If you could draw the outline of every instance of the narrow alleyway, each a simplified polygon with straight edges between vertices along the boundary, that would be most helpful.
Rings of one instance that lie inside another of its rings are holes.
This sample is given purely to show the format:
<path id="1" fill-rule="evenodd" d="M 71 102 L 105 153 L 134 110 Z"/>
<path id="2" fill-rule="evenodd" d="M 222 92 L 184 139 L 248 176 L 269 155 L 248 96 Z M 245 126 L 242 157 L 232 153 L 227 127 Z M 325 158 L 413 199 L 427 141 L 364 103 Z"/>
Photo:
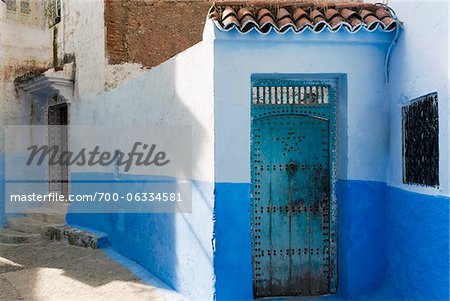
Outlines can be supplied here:
<path id="1" fill-rule="evenodd" d="M 170 300 L 181 300 L 176 294 L 144 283 L 140 280 L 129 270 L 108 257 L 104 251 L 78 247 L 58 242 L 45 241 L 37 243 L 14 245 L 0 245 L 0 301 L 27 300 L 33 301 L 44 300 L 48 301 L 55 300 L 109 300 L 153 300 L 157 301 Z"/>

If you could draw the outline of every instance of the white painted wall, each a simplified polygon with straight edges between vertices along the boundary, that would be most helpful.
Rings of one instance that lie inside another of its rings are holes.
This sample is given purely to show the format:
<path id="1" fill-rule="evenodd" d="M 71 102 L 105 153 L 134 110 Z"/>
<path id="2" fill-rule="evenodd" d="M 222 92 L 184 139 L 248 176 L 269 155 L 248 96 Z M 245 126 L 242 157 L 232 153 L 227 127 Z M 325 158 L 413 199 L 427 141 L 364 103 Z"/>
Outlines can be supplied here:
<path id="1" fill-rule="evenodd" d="M 60 59 L 65 54 L 74 54 L 76 59 L 75 97 L 95 93 L 103 92 L 105 83 L 105 38 L 104 15 L 104 4 L 103 0 L 67 0 L 62 2 L 62 8 L 63 14 L 61 23 L 57 25 L 58 29 L 58 50 Z"/>
<path id="2" fill-rule="evenodd" d="M 187 125 L 192 126 L 193 135 L 192 142 L 192 154 L 198 159 L 194 162 L 193 171 L 193 179 L 203 181 L 213 181 L 214 177 L 214 161 L 213 152 L 214 148 L 213 131 L 213 72 L 212 61 L 213 51 L 211 42 L 201 42 L 158 66 L 129 81 L 124 85 L 99 95 L 90 94 L 82 96 L 73 103 L 71 109 L 71 123 L 86 125 L 106 125 L 110 124 L 119 125 L 146 125 L 157 124 L 162 126 L 179 125 Z"/>
<path id="3" fill-rule="evenodd" d="M 450 146 L 449 127 L 449 54 L 449 5 L 447 1 L 426 2 L 398 1 L 390 1 L 389 5 L 394 9 L 400 20 L 404 22 L 405 26 L 397 44 L 393 51 L 389 70 L 390 76 L 389 90 L 391 101 L 391 118 L 390 159 L 388 181 L 390 185 L 417 192 L 431 194 L 449 195 L 450 184 L 449 169 L 450 162 L 449 157 Z M 402 131 L 401 108 L 411 100 L 432 92 L 438 92 L 440 156 L 440 189 L 410 185 L 402 184 Z"/>
<path id="4" fill-rule="evenodd" d="M 79 98 L 71 105 L 71 123 L 87 125 L 134 125 L 139 132 L 139 125 L 146 126 L 154 124 L 169 127 L 175 125 L 192 127 L 192 137 L 193 187 L 192 214 L 174 214 L 167 217 L 176 233 L 172 234 L 157 230 L 160 225 L 164 230 L 167 225 L 155 223 L 154 229 L 146 229 L 146 231 L 155 231 L 153 236 L 167 237 L 166 243 L 175 247 L 170 260 L 178 263 L 171 273 L 177 280 L 176 289 L 190 297 L 205 300 L 212 300 L 214 291 L 213 284 L 214 279 L 212 242 L 213 238 L 214 176 L 214 127 L 213 60 L 213 46 L 211 40 L 197 44 L 158 66 L 129 81 L 124 85 L 99 95 L 89 94 Z M 161 245 L 147 245 L 147 238 L 136 235 L 136 247 L 145 250 L 161 250 Z M 118 225 L 111 225 L 111 231 L 118 231 Z M 181 143 L 179 149 L 190 147 Z M 157 262 L 162 267 L 171 264 Z M 140 231 L 141 235 L 145 235 L 145 231 Z M 145 255 L 138 258 L 145 260 Z"/>
<path id="5" fill-rule="evenodd" d="M 1 54 L 0 59 L 1 63 L 6 66 L 10 66 L 16 64 L 27 61 L 29 65 L 35 63 L 38 68 L 40 62 L 47 62 L 51 56 L 51 34 L 48 28 L 42 24 L 32 25 L 9 19 L 6 16 L 6 5 L 3 1 L 0 5 L 0 25 L 1 23 L 0 40 Z"/>
<path id="6" fill-rule="evenodd" d="M 51 33 L 43 23 L 37 22 L 33 23 L 25 22 L 19 19 L 12 19 L 7 16 L 6 4 L 0 1 L 0 126 L 8 124 L 26 124 L 30 123 L 31 103 L 28 99 L 19 97 L 13 82 L 15 77 L 34 69 L 39 68 L 48 67 L 51 63 L 52 54 L 51 49 Z M 0 132 L 0 151 L 4 150 L 3 143 L 3 128 Z"/>
<path id="7" fill-rule="evenodd" d="M 363 31 L 353 34 L 345 32 L 331 33 L 326 31 L 318 34 L 307 31 L 301 34 L 289 32 L 282 35 L 273 32 L 266 36 L 255 33 L 250 33 L 245 35 L 234 32 L 223 33 L 215 29 L 215 111 L 216 159 L 216 182 L 249 183 L 250 178 L 250 76 L 255 73 L 329 74 L 347 74 L 348 94 L 340 99 L 340 105 L 345 111 L 340 114 L 338 122 L 340 147 L 339 179 L 358 180 L 385 181 L 387 157 L 389 145 L 389 105 L 386 99 L 385 88 L 385 57 L 388 46 L 393 37 L 393 33 L 368 33 Z"/>
<path id="8" fill-rule="evenodd" d="M 44 68 L 49 66 L 51 62 L 51 35 L 49 31 L 39 19 L 34 20 L 29 16 L 18 15 L 7 11 L 5 2 L 0 1 L 0 209 L 0 229 L 4 224 L 5 220 L 4 209 L 4 189 L 5 167 L 4 157 L 5 145 L 4 141 L 5 129 L 5 125 L 18 125 L 31 123 L 33 109 L 31 101 L 26 97 L 20 97 L 14 84 L 14 78 L 36 68 Z M 40 12 L 39 1 L 32 1 L 31 12 L 32 17 L 38 16 Z"/>

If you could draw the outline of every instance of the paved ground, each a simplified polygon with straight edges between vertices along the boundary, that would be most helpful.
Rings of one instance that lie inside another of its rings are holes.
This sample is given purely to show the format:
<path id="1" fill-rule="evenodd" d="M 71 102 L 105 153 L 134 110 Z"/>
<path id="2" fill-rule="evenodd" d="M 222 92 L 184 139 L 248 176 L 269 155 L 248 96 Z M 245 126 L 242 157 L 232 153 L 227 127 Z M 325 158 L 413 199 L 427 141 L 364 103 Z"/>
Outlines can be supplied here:
<path id="1" fill-rule="evenodd" d="M 57 242 L 42 242 L 42 243 L 12 246 L 0 245 L 0 300 L 10 301 L 17 300 L 44 301 L 81 300 L 123 300 L 127 301 L 144 300 L 173 300 L 158 288 L 145 284 L 135 277 L 129 270 L 112 260 L 102 251 L 68 245 Z"/>

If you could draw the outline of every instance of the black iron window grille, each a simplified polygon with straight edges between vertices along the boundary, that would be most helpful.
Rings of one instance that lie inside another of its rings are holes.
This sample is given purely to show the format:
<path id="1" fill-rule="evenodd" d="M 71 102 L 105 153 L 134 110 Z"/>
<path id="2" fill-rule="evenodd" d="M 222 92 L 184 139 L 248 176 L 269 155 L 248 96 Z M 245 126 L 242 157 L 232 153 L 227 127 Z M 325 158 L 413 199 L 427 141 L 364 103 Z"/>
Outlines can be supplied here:
<path id="1" fill-rule="evenodd" d="M 438 107 L 438 95 L 436 92 L 425 95 L 413 100 L 411 103 L 402 108 L 403 131 L 403 183 L 408 184 L 415 184 L 424 186 L 439 187 L 439 130 Z"/>

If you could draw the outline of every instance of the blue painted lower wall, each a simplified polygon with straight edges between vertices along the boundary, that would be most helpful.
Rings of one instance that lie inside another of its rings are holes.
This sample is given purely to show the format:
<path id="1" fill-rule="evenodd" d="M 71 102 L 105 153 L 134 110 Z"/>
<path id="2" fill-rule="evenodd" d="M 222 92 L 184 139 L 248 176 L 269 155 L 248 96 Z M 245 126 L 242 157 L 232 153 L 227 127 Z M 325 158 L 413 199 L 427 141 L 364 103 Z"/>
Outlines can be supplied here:
<path id="1" fill-rule="evenodd" d="M 387 187 L 385 183 L 364 181 L 338 181 L 336 191 L 338 202 L 338 294 L 346 298 L 352 298 L 372 292 L 382 285 L 387 267 L 386 232 L 386 211 L 387 197 L 386 193 Z"/>
<path id="2" fill-rule="evenodd" d="M 422 195 L 390 187 L 384 183 L 365 181 L 339 181 L 337 185 L 338 209 L 338 293 L 335 298 L 343 300 L 416 299 L 448 299 L 449 226 L 449 198 Z M 194 182 L 192 214 L 68 214 L 68 222 L 108 233 L 113 248 L 146 268 L 172 287 L 194 300 L 253 300 L 251 252 L 250 215 L 250 185 L 246 183 L 210 183 Z M 72 192 L 77 193 L 87 193 L 91 190 L 114 189 L 108 186 L 72 184 Z M 101 175 L 106 179 L 113 175 Z"/>
<path id="3" fill-rule="evenodd" d="M 135 261 L 158 277 L 170 286 L 193 300 L 209 300 L 213 299 L 214 277 L 212 253 L 213 205 L 213 184 L 204 182 L 192 181 L 192 213 L 187 214 L 175 213 L 154 214 L 146 213 L 113 213 L 105 214 L 83 213 L 68 213 L 67 218 L 68 223 L 98 230 L 107 233 L 112 247 L 123 255 Z M 72 180 L 76 182 L 71 184 L 72 194 L 103 192 L 118 192 L 122 194 L 140 192 L 139 186 L 120 185 L 121 180 L 139 180 L 143 177 L 123 177 L 115 182 L 112 174 L 99 174 L 72 174 Z M 80 183 L 75 181 L 82 179 L 95 179 L 99 183 Z"/>
<path id="4" fill-rule="evenodd" d="M 389 259 L 387 278 L 386 282 L 394 287 L 403 300 L 449 300 L 449 197 L 435 196 L 429 196 L 410 192 L 396 188 L 389 188 L 389 201 L 387 205 L 387 224 L 388 246 L 387 255 Z"/>
<path id="5" fill-rule="evenodd" d="M 242 183 L 216 183 L 215 192 L 215 218 L 214 231 L 215 243 L 214 266 L 216 277 L 215 290 L 217 300 L 253 300 L 252 276 L 251 238 L 250 227 L 250 184 Z"/>
<path id="6" fill-rule="evenodd" d="M 339 213 L 339 251 L 338 255 L 339 269 L 339 295 L 345 297 L 352 297 L 371 292 L 383 284 L 385 270 L 387 266 L 385 221 L 386 185 L 382 183 L 372 182 L 343 181 L 338 183 L 337 190 Z M 253 300 L 251 252 L 250 215 L 250 184 L 216 183 L 215 194 L 215 249 L 214 264 L 216 276 L 216 300 Z"/>
<path id="7" fill-rule="evenodd" d="M 337 185 L 338 209 L 338 248 L 338 293 L 335 298 L 342 300 L 439 299 L 448 296 L 448 279 L 449 223 L 448 198 L 416 194 L 390 187 L 384 183 L 367 181 L 339 181 Z M 215 242 L 214 265 L 216 280 L 215 288 L 217 300 L 249 300 L 253 299 L 252 280 L 250 221 L 250 184 L 216 183 L 215 194 L 215 221 L 214 228 Z M 426 233 L 434 233 L 427 237 Z M 415 229 L 418 225 L 422 229 Z"/>

